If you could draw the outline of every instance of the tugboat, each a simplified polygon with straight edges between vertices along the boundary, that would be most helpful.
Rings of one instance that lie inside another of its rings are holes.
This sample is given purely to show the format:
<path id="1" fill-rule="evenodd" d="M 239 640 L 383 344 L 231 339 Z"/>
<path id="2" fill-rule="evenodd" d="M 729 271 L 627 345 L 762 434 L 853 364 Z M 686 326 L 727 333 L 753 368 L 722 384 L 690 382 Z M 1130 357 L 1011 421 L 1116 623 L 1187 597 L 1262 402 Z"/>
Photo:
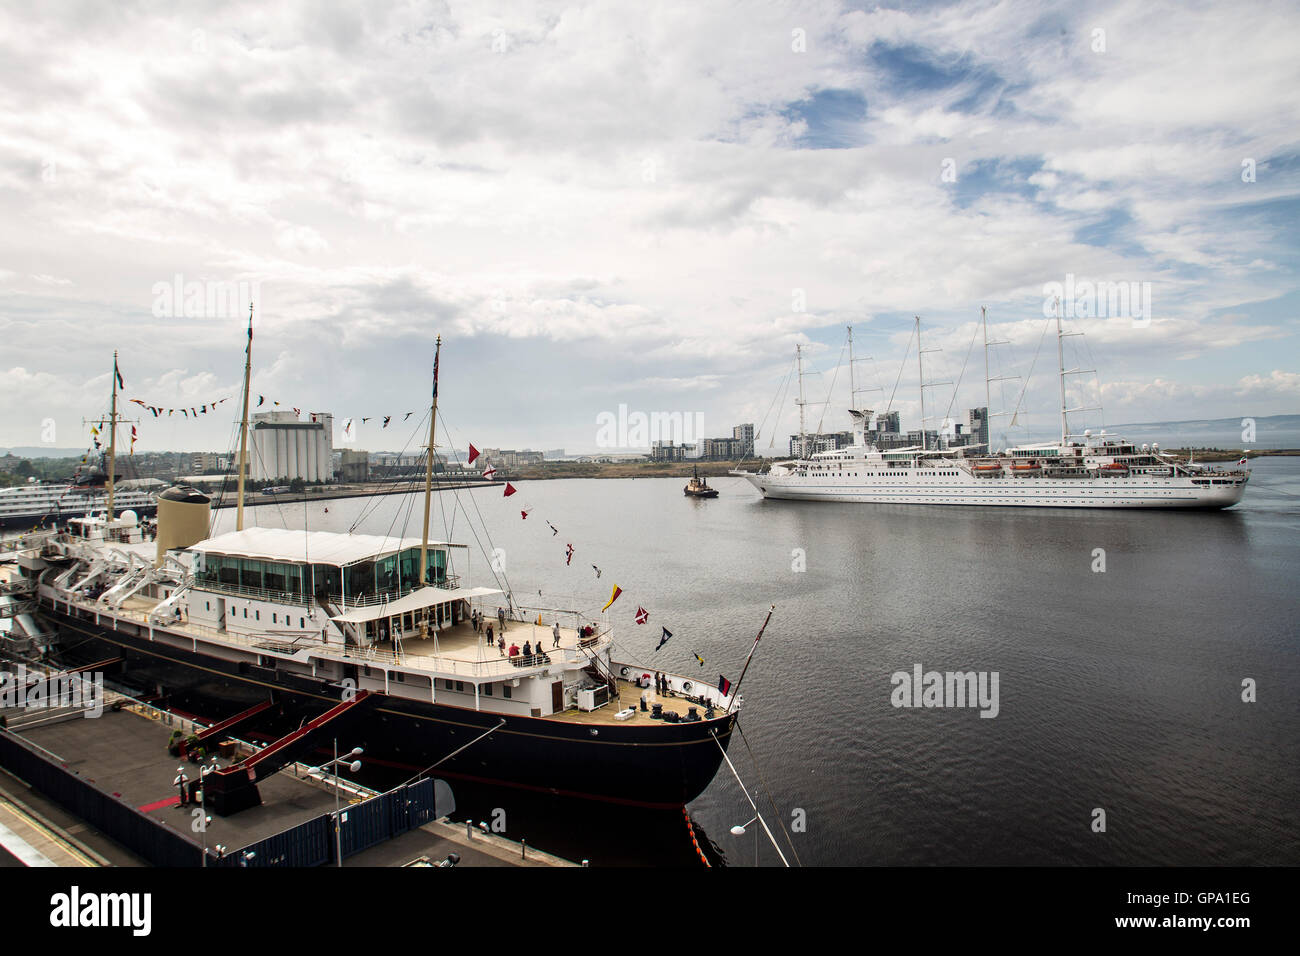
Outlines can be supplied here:
<path id="1" fill-rule="evenodd" d="M 698 467 L 695 467 L 693 476 L 684 489 L 684 494 L 687 496 L 701 498 L 714 498 L 718 496 L 718 491 L 708 486 L 707 479 L 700 478 L 698 471 Z"/>

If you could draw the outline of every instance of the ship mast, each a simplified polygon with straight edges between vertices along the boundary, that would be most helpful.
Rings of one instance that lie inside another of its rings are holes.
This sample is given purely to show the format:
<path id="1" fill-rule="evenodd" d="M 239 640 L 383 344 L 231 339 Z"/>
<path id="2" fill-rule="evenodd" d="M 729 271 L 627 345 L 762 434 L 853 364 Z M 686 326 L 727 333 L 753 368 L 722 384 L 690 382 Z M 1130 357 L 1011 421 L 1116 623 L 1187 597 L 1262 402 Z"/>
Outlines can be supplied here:
<path id="1" fill-rule="evenodd" d="M 802 346 L 797 344 L 796 348 L 799 388 L 799 398 L 796 403 L 799 407 L 800 421 L 799 435 L 800 439 L 800 458 L 808 458 L 805 432 L 805 402 L 804 394 L 802 360 Z"/>
<path id="2" fill-rule="evenodd" d="M 1065 379 L 1066 373 L 1063 360 L 1063 338 L 1060 301 L 1059 296 L 1056 300 L 1056 317 L 1058 352 L 1058 367 L 1059 371 L 1061 404 L 1060 408 L 1061 424 L 1061 443 L 1064 447 L 1068 437 L 1067 405 Z"/>
<path id="3" fill-rule="evenodd" d="M 112 382 L 112 391 L 110 415 L 110 438 L 108 456 L 107 489 L 107 520 L 111 522 L 114 518 L 115 453 L 115 444 L 117 417 L 116 407 L 117 403 L 116 399 L 120 374 L 118 368 L 118 353 L 115 349 Z"/>
<path id="4" fill-rule="evenodd" d="M 246 359 L 244 375 L 242 413 L 240 435 L 240 451 L 238 467 L 236 531 L 242 531 L 244 526 L 245 481 L 247 470 L 247 454 L 248 422 L 251 367 L 251 346 L 253 335 L 253 303 L 250 303 L 246 350 Z"/>
<path id="5" fill-rule="evenodd" d="M 424 516 L 420 557 L 419 583 L 421 587 L 426 586 L 427 576 L 427 555 L 431 509 L 431 496 L 434 462 L 435 435 L 437 408 L 438 376 L 441 341 L 440 334 L 436 340 L 431 409 L 424 505 Z"/>
<path id="6" fill-rule="evenodd" d="M 924 391 L 925 385 L 923 375 L 920 320 L 919 316 L 914 316 L 916 325 L 916 334 L 918 349 L 918 381 L 920 397 L 920 430 L 922 442 L 922 451 L 926 451 L 926 436 L 925 425 L 926 421 L 924 399 Z"/>
<path id="7" fill-rule="evenodd" d="M 853 330 L 851 325 L 847 326 L 848 342 L 849 369 L 850 385 L 850 408 L 855 409 L 856 403 L 856 393 L 854 371 L 853 344 Z"/>

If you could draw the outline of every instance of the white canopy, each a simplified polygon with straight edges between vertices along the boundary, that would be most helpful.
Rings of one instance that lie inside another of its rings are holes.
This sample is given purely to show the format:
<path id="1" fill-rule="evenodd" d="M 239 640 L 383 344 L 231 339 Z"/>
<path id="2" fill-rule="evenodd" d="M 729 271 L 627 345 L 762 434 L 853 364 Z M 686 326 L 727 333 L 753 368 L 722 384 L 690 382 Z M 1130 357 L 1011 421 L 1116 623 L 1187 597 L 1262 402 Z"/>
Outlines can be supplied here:
<path id="1" fill-rule="evenodd" d="M 427 586 L 416 590 L 395 601 L 356 608 L 341 615 L 331 617 L 333 621 L 347 623 L 360 623 L 392 617 L 438 604 L 504 593 L 496 589 L 482 588 L 446 589 Z"/>
<path id="2" fill-rule="evenodd" d="M 355 562 L 383 557 L 405 549 L 421 547 L 421 539 L 317 531 L 313 532 L 258 527 L 227 533 L 193 544 L 190 549 L 197 552 L 289 563 L 312 563 L 344 566 Z M 467 547 L 462 545 L 430 541 L 430 547 Z"/>

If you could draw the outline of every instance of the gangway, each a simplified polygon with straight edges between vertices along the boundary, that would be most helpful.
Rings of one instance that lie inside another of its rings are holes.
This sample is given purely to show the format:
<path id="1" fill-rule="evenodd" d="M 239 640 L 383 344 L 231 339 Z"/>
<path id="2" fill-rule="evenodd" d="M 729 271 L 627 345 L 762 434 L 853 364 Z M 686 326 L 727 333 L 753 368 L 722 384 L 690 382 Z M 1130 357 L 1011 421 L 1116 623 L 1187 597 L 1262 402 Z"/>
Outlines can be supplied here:
<path id="1" fill-rule="evenodd" d="M 335 735 L 364 712 L 365 708 L 357 709 L 372 696 L 363 690 L 249 757 L 224 768 L 206 774 L 204 781 L 204 804 L 224 817 L 261 803 L 257 783 L 313 750 L 327 733 Z"/>
<path id="2" fill-rule="evenodd" d="M 268 709 L 276 705 L 276 701 L 272 698 L 261 702 L 216 724 L 211 726 L 195 735 L 197 744 L 206 750 L 211 749 L 207 746 L 210 741 L 214 743 L 234 734 L 235 728 L 251 720 Z M 181 743 L 182 757 L 188 754 L 188 745 Z"/>

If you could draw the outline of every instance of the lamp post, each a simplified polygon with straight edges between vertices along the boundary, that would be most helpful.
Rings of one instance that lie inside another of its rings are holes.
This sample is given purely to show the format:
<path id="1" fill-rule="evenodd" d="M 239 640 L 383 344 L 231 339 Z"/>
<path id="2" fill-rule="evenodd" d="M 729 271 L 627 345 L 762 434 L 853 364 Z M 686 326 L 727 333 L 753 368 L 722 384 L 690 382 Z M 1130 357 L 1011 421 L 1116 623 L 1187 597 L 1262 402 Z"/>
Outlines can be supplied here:
<path id="1" fill-rule="evenodd" d="M 755 816 L 742 825 L 737 825 L 730 828 L 730 832 L 736 836 L 742 836 L 747 832 L 747 828 L 753 824 L 759 817 Z M 758 839 L 759 831 L 755 828 L 755 845 L 754 866 L 757 867 L 759 846 Z"/>
<path id="2" fill-rule="evenodd" d="M 218 769 L 217 761 L 215 759 L 210 767 L 200 764 L 199 770 L 200 776 L 200 784 L 198 800 L 200 808 L 203 812 L 202 821 L 202 861 L 201 866 L 206 868 L 207 849 L 206 844 L 206 829 L 212 818 L 206 814 L 206 791 L 204 781 L 206 775 Z"/>
<path id="3" fill-rule="evenodd" d="M 350 753 L 341 758 L 338 757 L 337 738 L 333 743 L 334 758 L 322 767 L 312 768 L 313 772 L 329 768 L 332 772 L 334 777 L 336 802 L 335 819 L 336 851 L 336 865 L 342 867 L 341 836 L 341 814 L 339 793 L 340 789 L 338 773 L 338 765 L 346 761 L 351 757 L 355 758 L 363 753 L 363 749 L 359 747 L 353 748 Z M 346 764 L 350 772 L 356 773 L 362 766 L 361 760 L 354 760 Z"/>

